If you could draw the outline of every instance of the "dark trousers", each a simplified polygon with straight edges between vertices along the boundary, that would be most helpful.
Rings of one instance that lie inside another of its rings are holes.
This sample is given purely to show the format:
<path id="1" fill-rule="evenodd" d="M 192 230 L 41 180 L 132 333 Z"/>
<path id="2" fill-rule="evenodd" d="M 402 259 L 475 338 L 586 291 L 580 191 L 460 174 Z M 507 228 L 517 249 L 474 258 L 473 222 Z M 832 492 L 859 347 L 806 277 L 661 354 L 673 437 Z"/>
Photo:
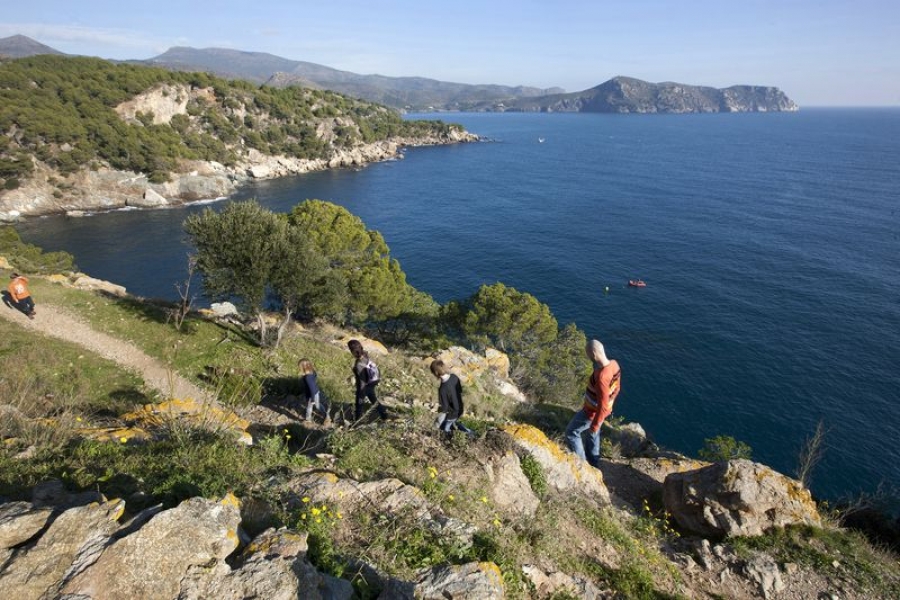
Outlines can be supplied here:
<path id="1" fill-rule="evenodd" d="M 34 304 L 33 300 L 30 296 L 18 301 L 10 301 L 13 307 L 25 314 L 29 315 L 34 312 Z"/>
<path id="2" fill-rule="evenodd" d="M 385 408 L 377 399 L 375 391 L 376 384 L 366 384 L 365 387 L 356 391 L 355 406 L 355 420 L 359 420 L 362 416 L 364 412 L 364 400 L 368 399 L 375 407 L 381 419 L 387 419 L 387 414 Z"/>

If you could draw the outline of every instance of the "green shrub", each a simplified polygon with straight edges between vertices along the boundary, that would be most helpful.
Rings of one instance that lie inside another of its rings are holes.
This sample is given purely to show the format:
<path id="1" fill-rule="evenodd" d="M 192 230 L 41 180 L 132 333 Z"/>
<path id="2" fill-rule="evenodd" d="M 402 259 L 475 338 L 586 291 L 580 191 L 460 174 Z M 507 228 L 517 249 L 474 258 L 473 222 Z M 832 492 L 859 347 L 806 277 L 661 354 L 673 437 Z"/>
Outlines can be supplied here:
<path id="1" fill-rule="evenodd" d="M 699 457 L 704 460 L 712 462 L 723 461 L 738 459 L 751 459 L 752 453 L 751 447 L 747 444 L 729 436 L 720 435 L 713 438 L 706 439 L 704 447 L 698 453 Z"/>
<path id="2" fill-rule="evenodd" d="M 522 470 L 529 482 L 532 491 L 540 498 L 546 495 L 548 487 L 546 476 L 540 463 L 530 453 L 523 456 L 520 460 L 520 465 Z"/>

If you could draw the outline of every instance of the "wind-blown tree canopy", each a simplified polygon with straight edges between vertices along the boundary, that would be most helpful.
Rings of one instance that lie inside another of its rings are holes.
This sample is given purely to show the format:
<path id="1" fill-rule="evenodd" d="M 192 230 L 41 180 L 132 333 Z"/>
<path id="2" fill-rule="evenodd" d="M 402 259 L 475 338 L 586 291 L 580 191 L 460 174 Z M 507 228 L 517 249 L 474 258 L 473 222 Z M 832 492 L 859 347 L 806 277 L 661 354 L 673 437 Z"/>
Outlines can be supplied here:
<path id="1" fill-rule="evenodd" d="M 319 200 L 307 200 L 294 208 L 287 218 L 291 226 L 299 229 L 318 253 L 325 257 L 327 266 L 321 278 L 322 288 L 310 291 L 305 297 L 305 307 L 312 315 L 325 317 L 341 322 L 359 323 L 391 319 L 408 312 L 417 312 L 435 308 L 433 300 L 408 284 L 399 263 L 390 257 L 387 245 L 379 232 L 367 229 L 361 219 L 340 206 Z"/>
<path id="2" fill-rule="evenodd" d="M 506 351 L 524 351 L 556 340 L 558 325 L 548 306 L 540 302 L 530 294 L 518 291 L 501 283 L 491 285 L 483 285 L 465 304 L 468 309 L 462 317 L 462 328 L 464 333 L 472 339 L 492 344 Z"/>
<path id="3" fill-rule="evenodd" d="M 236 299 L 243 309 L 257 313 L 261 310 L 272 275 L 278 265 L 285 260 L 284 253 L 287 224 L 273 213 L 263 208 L 256 201 L 252 201 L 230 203 L 219 213 L 209 208 L 198 214 L 191 215 L 185 222 L 184 226 L 197 252 L 197 267 L 204 276 L 204 286 L 208 296 L 216 300 Z"/>

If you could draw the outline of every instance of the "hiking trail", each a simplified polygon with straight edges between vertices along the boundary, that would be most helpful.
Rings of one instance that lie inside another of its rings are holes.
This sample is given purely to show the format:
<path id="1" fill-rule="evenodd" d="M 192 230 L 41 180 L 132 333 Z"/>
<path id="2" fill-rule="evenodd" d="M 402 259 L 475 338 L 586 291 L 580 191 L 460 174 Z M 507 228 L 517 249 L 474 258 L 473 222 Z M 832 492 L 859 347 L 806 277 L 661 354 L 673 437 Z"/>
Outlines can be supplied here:
<path id="1" fill-rule="evenodd" d="M 78 345 L 103 357 L 141 376 L 147 386 L 160 392 L 164 398 L 191 398 L 199 402 L 214 402 L 213 396 L 178 374 L 158 360 L 146 354 L 131 343 L 98 331 L 91 326 L 62 307 L 50 304 L 42 303 L 37 307 L 35 319 L 30 319 L 18 310 L 0 305 L 0 315 L 7 320 L 14 322 L 27 329 L 34 331 Z"/>

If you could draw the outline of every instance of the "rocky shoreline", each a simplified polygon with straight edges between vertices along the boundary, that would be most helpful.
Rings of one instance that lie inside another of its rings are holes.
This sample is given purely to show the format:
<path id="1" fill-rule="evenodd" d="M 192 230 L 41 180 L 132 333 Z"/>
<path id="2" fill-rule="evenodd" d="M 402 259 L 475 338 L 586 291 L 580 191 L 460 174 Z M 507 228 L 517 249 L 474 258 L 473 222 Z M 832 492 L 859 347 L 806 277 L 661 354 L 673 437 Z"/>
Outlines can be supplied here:
<path id="1" fill-rule="evenodd" d="M 377 162 L 402 159 L 405 148 L 481 141 L 478 136 L 464 131 L 451 130 L 447 136 L 419 138 L 398 138 L 334 151 L 328 159 L 301 159 L 292 157 L 265 155 L 253 149 L 247 150 L 236 165 L 228 166 L 215 162 L 185 160 L 166 183 L 150 183 L 147 174 L 103 168 L 92 170 L 86 168 L 67 176 L 35 160 L 33 176 L 16 189 L 0 192 L 0 222 L 16 222 L 22 218 L 60 214 L 80 216 L 88 212 L 116 210 L 129 207 L 140 208 L 163 208 L 203 200 L 212 200 L 227 197 L 242 185 L 254 180 L 262 180 L 337 168 L 356 168 Z"/>

